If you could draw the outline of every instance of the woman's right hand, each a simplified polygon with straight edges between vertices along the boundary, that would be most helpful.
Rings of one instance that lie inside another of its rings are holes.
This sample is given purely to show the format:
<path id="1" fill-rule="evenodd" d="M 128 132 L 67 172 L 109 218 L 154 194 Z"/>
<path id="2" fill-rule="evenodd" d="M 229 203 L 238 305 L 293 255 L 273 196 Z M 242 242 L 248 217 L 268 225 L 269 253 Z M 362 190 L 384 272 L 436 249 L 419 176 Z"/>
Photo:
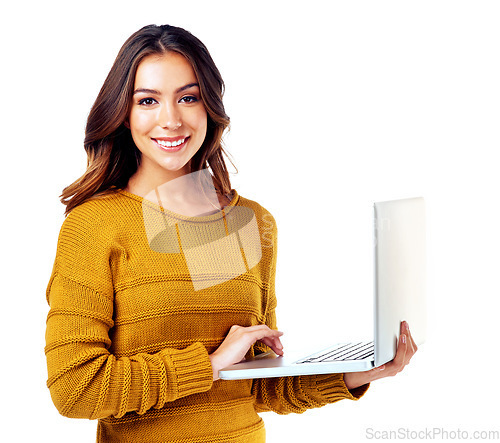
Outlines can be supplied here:
<path id="1" fill-rule="evenodd" d="M 255 342 L 260 341 L 272 349 L 277 355 L 283 355 L 283 347 L 279 337 L 284 334 L 282 332 L 270 329 L 267 325 L 260 325 L 245 327 L 233 325 L 230 329 L 228 334 L 222 343 L 213 353 L 209 355 L 213 370 L 213 380 L 219 380 L 218 371 L 233 364 L 241 362 L 250 348 Z"/>

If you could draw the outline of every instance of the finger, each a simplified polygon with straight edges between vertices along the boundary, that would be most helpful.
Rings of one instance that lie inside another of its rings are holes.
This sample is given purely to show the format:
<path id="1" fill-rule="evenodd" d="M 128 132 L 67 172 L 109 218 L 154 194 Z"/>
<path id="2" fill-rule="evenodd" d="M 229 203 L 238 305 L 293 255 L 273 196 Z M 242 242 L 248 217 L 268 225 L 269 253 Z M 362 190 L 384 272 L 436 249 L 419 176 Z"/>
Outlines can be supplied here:
<path id="1" fill-rule="evenodd" d="M 398 343 L 396 355 L 392 361 L 386 364 L 386 369 L 389 375 L 394 375 L 400 372 L 404 368 L 405 364 L 405 360 L 407 349 L 407 339 L 405 334 L 401 334 L 399 338 Z"/>
<path id="2" fill-rule="evenodd" d="M 273 339 L 273 342 L 276 347 L 281 350 L 283 349 L 283 343 L 282 345 L 281 341 L 279 337 L 277 337 Z"/>
<path id="3" fill-rule="evenodd" d="M 405 357 L 405 364 L 408 364 L 415 353 L 417 349 L 417 347 L 410 332 L 409 325 L 407 321 L 403 321 L 402 323 L 401 321 L 401 334 L 405 335 L 407 339 L 407 349 Z"/>
<path id="4" fill-rule="evenodd" d="M 266 338 L 271 340 L 278 339 L 283 335 L 283 332 L 275 330 L 272 330 L 268 328 L 267 330 L 263 329 L 256 330 L 252 332 L 251 333 L 252 336 L 256 337 L 256 340 L 261 340 Z"/>
<path id="5" fill-rule="evenodd" d="M 280 341 L 279 338 L 272 338 L 266 337 L 260 340 L 260 341 L 267 345 L 269 347 L 278 355 L 283 355 L 283 346 Z"/>
<path id="6" fill-rule="evenodd" d="M 409 324 L 406 322 L 405 321 L 406 325 L 406 332 L 405 332 L 409 339 L 409 343 L 410 343 L 413 350 L 413 355 L 418 349 L 418 348 L 412 336 L 410 331 Z"/>
<path id="7" fill-rule="evenodd" d="M 254 333 L 258 336 L 263 336 L 261 337 L 269 336 L 278 337 L 284 334 L 283 333 L 283 332 L 269 328 L 267 325 L 261 324 L 263 325 L 257 325 L 246 327 L 240 327 L 242 332 L 250 333 Z"/>
<path id="8" fill-rule="evenodd" d="M 400 336 L 405 333 L 406 330 L 406 326 L 407 322 L 405 321 L 401 321 L 400 324 Z"/>
<path id="9" fill-rule="evenodd" d="M 397 364 L 403 369 L 406 364 L 406 358 L 408 354 L 409 346 L 408 339 L 407 335 L 403 333 L 404 334 L 401 334 L 399 339 L 398 348 L 400 348 L 400 356 L 396 355 L 395 359 Z"/>
<path id="10" fill-rule="evenodd" d="M 271 329 L 266 325 L 257 325 L 246 327 L 241 326 L 237 325 L 233 325 L 230 329 L 229 334 L 244 337 L 246 336 L 246 340 L 250 340 L 252 344 L 261 339 L 265 337 L 278 337 L 284 334 L 280 331 Z"/>
<path id="11" fill-rule="evenodd" d="M 410 332 L 408 322 L 403 322 L 404 335 L 406 336 L 407 340 L 407 348 L 405 356 L 405 365 L 409 364 L 411 359 L 415 353 L 417 349 L 416 345 L 412 337 Z"/>
<path id="12" fill-rule="evenodd" d="M 250 346 L 256 342 L 261 341 L 272 349 L 277 354 L 281 355 L 284 353 L 282 351 L 283 347 L 279 338 L 279 337 L 283 335 L 283 332 L 271 329 L 264 325 L 258 325 L 255 327 L 242 328 L 241 333 L 243 334 L 247 334 L 247 339 L 250 343 L 249 344 Z"/>
<path id="13" fill-rule="evenodd" d="M 264 337 L 264 338 L 260 340 L 260 341 L 264 342 L 269 345 L 272 345 L 278 349 L 283 349 L 283 346 L 279 337 Z"/>
<path id="14" fill-rule="evenodd" d="M 261 324 L 250 326 L 243 326 L 235 324 L 231 326 L 230 331 L 235 331 L 239 330 L 251 332 L 254 331 L 263 330 L 274 331 L 266 325 L 265 324 Z"/>

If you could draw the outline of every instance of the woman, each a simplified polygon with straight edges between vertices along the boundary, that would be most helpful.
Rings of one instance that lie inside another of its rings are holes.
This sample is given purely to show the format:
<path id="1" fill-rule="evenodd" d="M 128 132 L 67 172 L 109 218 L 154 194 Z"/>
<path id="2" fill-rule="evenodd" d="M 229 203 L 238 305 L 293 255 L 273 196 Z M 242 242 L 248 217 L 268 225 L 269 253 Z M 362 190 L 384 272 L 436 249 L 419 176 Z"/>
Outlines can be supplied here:
<path id="1" fill-rule="evenodd" d="M 60 413 L 69 417 L 98 419 L 97 441 L 265 442 L 264 426 L 257 412 L 298 413 L 346 398 L 357 399 L 363 395 L 372 380 L 399 372 L 417 349 L 405 325 L 394 361 L 369 372 L 235 381 L 218 381 L 218 370 L 270 348 L 279 355 L 284 354 L 275 317 L 276 224 L 271 214 L 257 203 L 240 196 L 231 188 L 220 140 L 229 122 L 222 103 L 223 82 L 205 46 L 187 31 L 171 26 L 147 26 L 130 37 L 122 47 L 89 115 L 84 142 L 88 157 L 87 173 L 63 191 L 62 200 L 67 207 L 47 296 L 50 309 L 47 320 L 46 347 L 50 393 Z"/>

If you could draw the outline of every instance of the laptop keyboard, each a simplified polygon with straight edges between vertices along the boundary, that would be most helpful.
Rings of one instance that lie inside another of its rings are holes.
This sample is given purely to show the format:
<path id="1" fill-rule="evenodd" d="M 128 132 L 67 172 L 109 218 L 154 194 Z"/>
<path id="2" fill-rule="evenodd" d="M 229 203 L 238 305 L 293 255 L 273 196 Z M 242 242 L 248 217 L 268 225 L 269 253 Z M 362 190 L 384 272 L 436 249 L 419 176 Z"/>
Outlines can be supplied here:
<path id="1" fill-rule="evenodd" d="M 327 362 L 353 360 L 361 360 L 369 357 L 374 354 L 374 344 L 372 340 L 371 342 L 350 343 L 337 345 L 305 358 L 294 363 L 306 363 Z"/>

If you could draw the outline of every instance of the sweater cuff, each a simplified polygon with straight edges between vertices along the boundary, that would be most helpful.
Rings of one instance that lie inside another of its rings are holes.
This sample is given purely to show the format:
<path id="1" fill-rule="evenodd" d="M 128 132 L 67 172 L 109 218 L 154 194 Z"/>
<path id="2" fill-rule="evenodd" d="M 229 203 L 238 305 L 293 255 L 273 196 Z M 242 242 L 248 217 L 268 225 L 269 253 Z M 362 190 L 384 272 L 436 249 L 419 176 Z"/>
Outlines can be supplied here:
<path id="1" fill-rule="evenodd" d="M 213 382 L 213 372 L 210 360 L 206 349 L 202 343 L 197 342 L 184 349 L 163 351 L 161 353 L 165 352 L 163 356 L 171 360 L 173 371 L 172 375 L 176 381 L 173 385 L 177 390 L 175 397 L 180 398 L 193 394 L 207 391 L 211 389 Z"/>
<path id="2" fill-rule="evenodd" d="M 316 402 L 324 404 L 327 403 L 332 403 L 344 399 L 357 400 L 362 397 L 369 388 L 369 384 L 364 385 L 354 389 L 350 390 L 345 385 L 343 372 L 338 374 L 321 374 L 304 377 L 304 387 L 309 396 L 313 398 Z"/>

